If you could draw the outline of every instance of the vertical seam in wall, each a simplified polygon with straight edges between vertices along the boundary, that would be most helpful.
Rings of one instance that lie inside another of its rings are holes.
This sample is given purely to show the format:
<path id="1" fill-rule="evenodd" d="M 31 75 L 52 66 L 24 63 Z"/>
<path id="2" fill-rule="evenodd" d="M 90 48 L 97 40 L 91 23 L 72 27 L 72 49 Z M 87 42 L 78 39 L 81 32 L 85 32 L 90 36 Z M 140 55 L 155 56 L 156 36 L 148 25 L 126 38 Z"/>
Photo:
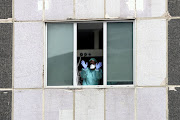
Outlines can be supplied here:
<path id="1" fill-rule="evenodd" d="M 46 38 L 45 35 L 46 35 L 45 31 L 46 33 L 45 29 L 46 31 L 45 26 L 45 21 L 44 23 L 45 17 L 45 0 L 43 0 L 43 20 L 42 18 L 43 26 L 43 67 L 42 80 L 42 89 L 43 87 L 42 91 L 43 89 L 42 102 L 42 119 L 45 120 L 45 97 L 44 84 L 44 63 L 45 63 L 44 59 L 45 55 L 44 57 L 45 53 L 44 52 L 45 46 L 44 39 Z"/>
<path id="2" fill-rule="evenodd" d="M 135 100 L 134 101 L 134 107 L 135 111 L 134 112 L 135 120 L 137 120 L 137 87 L 135 87 L 135 91 L 134 96 Z"/>
<path id="3" fill-rule="evenodd" d="M 76 18 L 75 11 L 75 0 L 73 0 L 73 14 L 74 20 Z"/>
<path id="4" fill-rule="evenodd" d="M 12 28 L 13 26 L 12 31 L 12 101 L 10 102 L 12 102 L 11 106 L 12 104 L 11 109 L 12 113 L 11 114 L 11 119 L 14 120 L 14 42 L 15 44 L 14 39 L 15 41 L 14 36 L 14 0 L 12 0 Z"/>
<path id="5" fill-rule="evenodd" d="M 13 17 L 12 20 L 12 62 L 11 60 L 12 64 L 12 88 L 14 88 L 14 15 L 11 17 Z M 14 5 L 14 0 L 12 0 L 13 2 L 12 1 L 12 5 L 13 7 Z M 12 13 L 13 15 L 14 8 L 12 7 Z"/>
<path id="6" fill-rule="evenodd" d="M 168 18 L 166 18 L 166 79 L 165 83 L 167 83 L 164 85 L 168 86 Z"/>
<path id="7" fill-rule="evenodd" d="M 168 120 L 169 115 L 168 102 L 168 86 L 166 86 L 166 120 Z"/>
<path id="8" fill-rule="evenodd" d="M 165 3 L 166 7 L 167 8 L 165 8 L 168 13 L 168 0 L 166 0 L 166 5 Z"/>
<path id="9" fill-rule="evenodd" d="M 104 120 L 106 120 L 106 90 L 108 89 L 104 89 Z"/>
<path id="10" fill-rule="evenodd" d="M 45 63 L 44 59 L 45 55 L 45 45 L 44 40 L 46 37 L 45 38 L 46 33 L 46 29 L 44 19 L 44 9 L 45 11 L 44 7 L 45 8 L 44 4 L 45 6 L 44 1 L 44 0 L 43 1 L 43 22 L 42 20 L 43 24 L 43 64 L 42 68 L 43 66 L 42 80 L 42 88 L 43 92 L 42 101 L 42 119 L 45 120 L 45 95 L 44 82 L 44 67 Z"/>
<path id="11" fill-rule="evenodd" d="M 165 83 L 166 87 L 166 119 L 168 120 L 169 119 L 169 115 L 168 100 L 168 22 L 169 18 L 168 5 L 168 0 L 166 0 L 166 85 Z"/>
<path id="12" fill-rule="evenodd" d="M 12 0 L 12 19 L 14 22 L 14 0 Z"/>
<path id="13" fill-rule="evenodd" d="M 44 41 L 46 33 L 44 32 L 46 32 L 45 29 L 46 31 L 45 26 L 45 21 L 44 23 L 45 19 L 45 0 L 43 0 L 43 17 L 42 21 L 43 25 L 43 66 L 42 81 L 42 88 L 43 92 L 42 99 L 42 120 L 45 120 L 45 96 L 44 81 L 44 67 L 45 61 L 44 60 L 45 54 L 44 50 L 45 52 L 45 45 Z"/>
<path id="14" fill-rule="evenodd" d="M 45 59 L 44 61 L 45 55 L 45 48 L 46 50 L 45 46 L 46 48 L 45 44 L 45 40 L 46 36 L 45 38 L 46 34 L 46 31 L 45 22 L 42 21 L 43 27 L 43 56 L 42 54 L 43 58 L 43 62 L 42 60 L 43 64 L 42 68 L 43 66 L 42 70 L 43 68 L 42 75 L 42 87 L 44 90 L 44 78 L 45 80 L 44 75 L 45 69 L 44 71 Z"/>
<path id="15" fill-rule="evenodd" d="M 135 43 L 136 41 L 135 45 L 136 49 L 135 56 L 135 65 L 136 63 L 135 68 L 136 66 L 135 71 L 135 78 L 133 82 L 134 82 L 135 87 L 136 89 L 137 83 L 137 25 L 136 12 L 136 0 L 135 1 L 135 14 L 134 12 L 135 16 L 135 20 L 134 25 L 135 23 L 134 27 L 136 27 L 132 29 L 136 32 L 135 33 L 133 32 L 135 35 L 136 36 L 132 38 L 135 38 Z M 133 40 L 134 42 L 134 39 Z"/>
<path id="16" fill-rule="evenodd" d="M 42 21 L 46 20 L 45 19 L 45 0 L 43 0 L 43 11 L 42 16 L 43 14 L 42 18 L 43 20 Z"/>
<path id="17" fill-rule="evenodd" d="M 11 113 L 12 117 L 12 120 L 14 120 L 14 78 L 13 80 L 14 76 L 14 53 L 13 55 L 14 51 L 14 21 L 13 24 L 13 30 L 12 28 L 13 33 L 12 46 L 12 115 Z"/>
<path id="18" fill-rule="evenodd" d="M 106 18 L 106 0 L 104 0 L 104 18 Z"/>
<path id="19" fill-rule="evenodd" d="M 138 58 L 137 54 L 138 46 L 137 41 L 138 43 L 137 34 L 137 19 L 135 19 L 135 29 L 134 27 L 135 31 L 135 38 L 136 44 L 135 42 L 136 48 L 136 53 L 135 51 L 136 56 L 135 54 L 136 58 L 135 56 L 136 62 L 135 61 L 136 66 L 134 67 L 136 67 L 135 71 L 136 69 L 135 74 L 135 87 L 139 86 L 137 84 L 137 62 L 138 64 L 137 60 Z"/>
<path id="20" fill-rule="evenodd" d="M 136 5 L 136 0 L 135 1 L 135 10 L 134 15 L 136 19 L 137 16 Z"/>
<path id="21" fill-rule="evenodd" d="M 169 113 L 168 104 L 168 19 L 166 19 L 166 119 L 168 120 Z"/>
<path id="22" fill-rule="evenodd" d="M 137 41 L 138 43 L 137 34 L 137 15 L 136 2 L 138 1 L 135 0 L 135 14 L 134 12 L 135 16 L 135 28 L 133 28 L 135 31 L 135 35 L 136 45 L 135 43 L 136 47 L 136 52 L 134 53 L 136 53 L 135 57 L 136 55 L 135 60 L 136 58 L 136 63 L 134 64 L 136 64 L 135 68 L 136 66 L 135 77 L 136 77 L 135 80 L 135 85 L 134 98 L 135 99 L 134 102 L 134 114 L 135 120 L 137 120 L 137 50 L 138 46 Z"/>
<path id="23" fill-rule="evenodd" d="M 169 18 L 168 13 L 168 0 L 166 0 L 166 14 L 167 12 L 166 21 L 166 86 L 168 86 L 168 22 Z"/>
<path id="24" fill-rule="evenodd" d="M 43 92 L 42 99 L 43 97 L 42 108 L 42 120 L 45 120 L 45 92 L 43 87 Z"/>
<path id="25" fill-rule="evenodd" d="M 75 88 L 73 91 L 73 120 L 75 120 Z"/>

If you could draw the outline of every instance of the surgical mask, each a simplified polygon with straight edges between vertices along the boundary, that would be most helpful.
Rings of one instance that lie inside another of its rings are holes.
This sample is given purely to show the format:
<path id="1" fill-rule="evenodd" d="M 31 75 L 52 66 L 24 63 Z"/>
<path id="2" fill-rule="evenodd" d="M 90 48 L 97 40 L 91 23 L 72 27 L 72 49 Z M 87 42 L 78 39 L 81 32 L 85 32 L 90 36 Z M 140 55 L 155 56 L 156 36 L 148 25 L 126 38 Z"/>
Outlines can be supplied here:
<path id="1" fill-rule="evenodd" d="M 90 65 L 90 69 L 95 69 L 96 65 L 92 64 Z"/>

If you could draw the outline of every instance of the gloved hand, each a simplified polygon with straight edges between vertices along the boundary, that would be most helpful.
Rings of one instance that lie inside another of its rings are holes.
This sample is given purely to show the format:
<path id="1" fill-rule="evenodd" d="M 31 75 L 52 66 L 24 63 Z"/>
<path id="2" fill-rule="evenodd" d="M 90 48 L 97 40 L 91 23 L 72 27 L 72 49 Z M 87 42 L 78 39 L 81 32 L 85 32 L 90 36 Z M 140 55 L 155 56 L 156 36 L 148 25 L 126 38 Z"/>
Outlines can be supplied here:
<path id="1" fill-rule="evenodd" d="M 102 62 L 98 62 L 100 63 L 96 63 L 96 70 L 97 70 L 102 66 Z"/>
<path id="2" fill-rule="evenodd" d="M 85 63 L 84 59 L 83 61 L 82 59 L 81 63 L 84 69 L 86 69 L 88 65 L 88 62 Z"/>

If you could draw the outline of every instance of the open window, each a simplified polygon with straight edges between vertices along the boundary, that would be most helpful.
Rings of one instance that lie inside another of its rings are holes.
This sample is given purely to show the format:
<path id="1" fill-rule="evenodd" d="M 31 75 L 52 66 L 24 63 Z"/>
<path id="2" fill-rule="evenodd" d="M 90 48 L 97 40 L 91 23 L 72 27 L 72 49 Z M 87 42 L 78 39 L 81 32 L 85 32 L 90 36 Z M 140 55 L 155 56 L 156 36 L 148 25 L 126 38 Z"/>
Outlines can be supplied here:
<path id="1" fill-rule="evenodd" d="M 103 85 L 103 66 L 100 67 L 98 71 L 94 68 L 91 68 L 91 65 L 89 60 L 94 59 L 95 63 L 99 63 L 101 62 L 103 64 L 103 27 L 103 23 L 78 23 L 77 26 L 77 85 Z M 88 65 L 87 70 L 84 70 L 83 72 L 83 67 L 81 63 L 83 61 L 84 61 L 89 64 Z M 102 70 L 102 73 L 99 72 L 101 72 Z"/>
<path id="2" fill-rule="evenodd" d="M 67 87 L 89 86 L 127 85 L 133 85 L 134 73 L 134 53 L 135 51 L 133 41 L 133 31 L 134 21 L 129 21 L 117 22 L 91 22 L 57 23 L 46 23 L 46 52 L 45 75 L 46 80 L 45 85 L 47 87 L 69 86 Z M 82 61 L 84 61 L 86 65 L 82 66 Z M 102 63 L 102 66 L 98 65 L 98 64 Z"/>

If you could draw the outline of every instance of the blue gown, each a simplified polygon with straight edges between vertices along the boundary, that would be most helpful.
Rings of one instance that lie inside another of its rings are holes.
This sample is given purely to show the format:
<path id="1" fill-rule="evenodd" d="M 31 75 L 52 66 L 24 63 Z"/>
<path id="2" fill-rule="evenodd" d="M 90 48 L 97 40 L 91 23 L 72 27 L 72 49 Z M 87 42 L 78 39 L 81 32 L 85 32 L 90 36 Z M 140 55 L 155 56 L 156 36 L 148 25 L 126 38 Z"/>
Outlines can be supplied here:
<path id="1" fill-rule="evenodd" d="M 82 79 L 83 77 L 83 85 L 98 85 L 100 81 L 100 80 L 102 77 L 102 69 L 97 70 L 95 69 L 96 70 L 91 70 L 88 68 L 84 69 L 83 67 L 81 72 L 81 74 L 80 72 Z"/>

